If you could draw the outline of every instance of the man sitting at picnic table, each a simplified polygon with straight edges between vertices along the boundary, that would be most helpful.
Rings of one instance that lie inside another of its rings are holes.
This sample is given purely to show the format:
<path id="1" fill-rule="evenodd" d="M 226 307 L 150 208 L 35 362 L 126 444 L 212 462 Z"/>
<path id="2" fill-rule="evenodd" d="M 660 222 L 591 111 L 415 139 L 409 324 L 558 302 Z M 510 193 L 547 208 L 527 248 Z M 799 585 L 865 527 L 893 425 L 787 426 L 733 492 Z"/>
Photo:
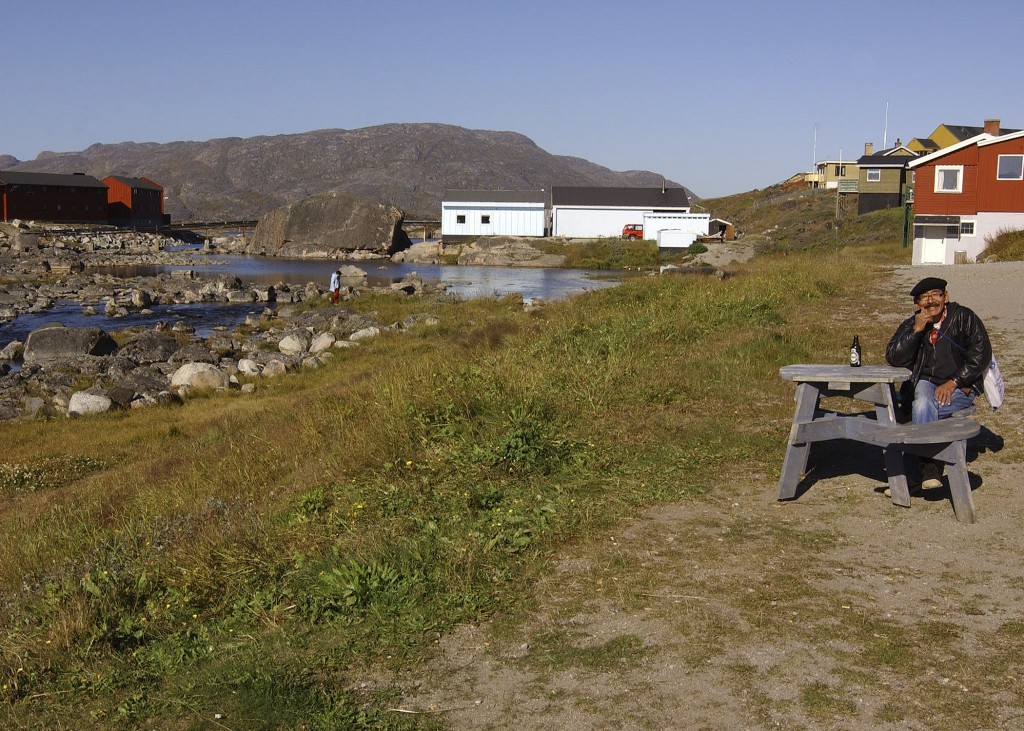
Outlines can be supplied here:
<path id="1" fill-rule="evenodd" d="M 917 309 L 913 315 L 900 324 L 886 348 L 886 360 L 889 365 L 911 369 L 913 394 L 911 421 L 915 424 L 937 421 L 972 405 L 977 394 L 981 392 L 984 374 L 992 358 L 991 345 L 983 322 L 972 310 L 949 300 L 946 281 L 936 277 L 927 277 L 918 282 L 910 291 Z M 941 464 L 922 458 L 920 465 L 921 480 L 911 485 L 913 491 L 920 492 L 921 488 L 941 487 Z"/>

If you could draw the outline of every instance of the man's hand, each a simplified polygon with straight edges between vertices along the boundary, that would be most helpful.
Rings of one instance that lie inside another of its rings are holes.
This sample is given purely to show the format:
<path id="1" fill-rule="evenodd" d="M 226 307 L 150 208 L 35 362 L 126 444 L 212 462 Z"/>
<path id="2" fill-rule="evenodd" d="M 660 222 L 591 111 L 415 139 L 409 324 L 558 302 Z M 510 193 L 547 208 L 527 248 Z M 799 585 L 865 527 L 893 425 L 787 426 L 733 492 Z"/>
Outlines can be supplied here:
<path id="1" fill-rule="evenodd" d="M 927 325 L 933 322 L 933 317 L 920 310 L 915 313 L 915 318 L 913 328 L 914 332 L 922 332 L 926 329 Z"/>
<path id="2" fill-rule="evenodd" d="M 948 405 L 951 403 L 953 393 L 956 389 L 956 384 L 954 380 L 951 379 L 936 388 L 934 393 L 937 403 L 943 406 Z"/>

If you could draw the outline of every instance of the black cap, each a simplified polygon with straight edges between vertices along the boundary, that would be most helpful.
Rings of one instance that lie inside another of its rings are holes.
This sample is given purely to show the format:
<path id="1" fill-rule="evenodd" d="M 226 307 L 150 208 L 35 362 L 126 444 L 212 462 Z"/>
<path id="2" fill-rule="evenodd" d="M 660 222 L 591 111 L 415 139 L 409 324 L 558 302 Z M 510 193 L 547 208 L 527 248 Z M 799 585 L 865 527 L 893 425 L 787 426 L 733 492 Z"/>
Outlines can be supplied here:
<path id="1" fill-rule="evenodd" d="M 915 299 L 922 294 L 936 289 L 945 291 L 947 284 L 946 280 L 935 277 L 926 277 L 918 282 L 910 291 L 911 296 Z"/>

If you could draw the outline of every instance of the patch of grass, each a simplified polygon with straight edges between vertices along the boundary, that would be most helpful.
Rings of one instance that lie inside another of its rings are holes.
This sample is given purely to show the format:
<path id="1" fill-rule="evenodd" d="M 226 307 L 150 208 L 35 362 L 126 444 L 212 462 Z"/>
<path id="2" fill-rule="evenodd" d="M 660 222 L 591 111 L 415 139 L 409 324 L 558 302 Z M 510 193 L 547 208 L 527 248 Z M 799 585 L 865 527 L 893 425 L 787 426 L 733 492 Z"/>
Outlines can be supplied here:
<path id="1" fill-rule="evenodd" d="M 567 243 L 562 242 L 556 243 L 541 241 L 537 247 L 546 253 L 556 253 L 566 257 L 562 267 L 570 268 L 601 270 L 614 269 L 656 269 L 660 263 L 657 243 L 649 240 L 631 240 L 607 238 L 583 241 L 573 240 Z"/>
<path id="2" fill-rule="evenodd" d="M 0 496 L 9 496 L 19 493 L 28 493 L 59 488 L 84 477 L 105 470 L 109 465 L 103 460 L 83 456 L 66 455 L 62 456 L 44 456 L 35 458 L 26 464 L 4 462 L 0 464 Z"/>
<path id="3" fill-rule="evenodd" d="M 801 692 L 801 699 L 803 707 L 810 717 L 820 720 L 838 720 L 855 716 L 857 709 L 856 703 L 851 699 L 845 696 L 843 692 L 819 681 L 804 686 Z"/>
<path id="4" fill-rule="evenodd" d="M 560 671 L 568 668 L 585 669 L 594 672 L 610 672 L 625 666 L 633 666 L 644 661 L 650 650 L 646 647 L 642 638 L 632 635 L 620 635 L 597 645 L 574 643 L 572 637 L 562 631 L 535 636 L 525 660 L 529 666 L 547 671 Z"/>
<path id="5" fill-rule="evenodd" d="M 993 237 L 986 239 L 986 247 L 980 258 L 992 256 L 1001 261 L 1019 261 L 1024 260 L 1024 231 L 1016 230 L 1014 231 L 1001 231 Z"/>

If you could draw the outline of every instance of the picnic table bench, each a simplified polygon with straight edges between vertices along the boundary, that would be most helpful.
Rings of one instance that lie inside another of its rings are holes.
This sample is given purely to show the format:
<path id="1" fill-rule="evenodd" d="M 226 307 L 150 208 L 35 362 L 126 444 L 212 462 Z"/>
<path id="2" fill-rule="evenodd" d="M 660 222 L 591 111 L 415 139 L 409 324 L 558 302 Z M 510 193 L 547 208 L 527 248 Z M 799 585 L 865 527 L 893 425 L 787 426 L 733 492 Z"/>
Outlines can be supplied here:
<path id="1" fill-rule="evenodd" d="M 807 364 L 786 366 L 780 369 L 781 378 L 797 383 L 796 406 L 779 484 L 778 500 L 793 499 L 802 476 L 806 469 L 811 443 L 834 439 L 847 439 L 882 447 L 892 503 L 909 508 L 910 498 L 904 463 L 905 452 L 932 459 L 945 464 L 955 514 L 959 521 L 973 523 L 975 519 L 973 502 L 966 465 L 966 440 L 978 434 L 982 427 L 967 416 L 946 419 L 926 424 L 898 424 L 896 418 L 894 386 L 910 378 L 910 370 L 885 366 L 865 366 L 858 368 L 842 365 Z M 841 396 L 874 404 L 873 413 L 844 413 L 821 408 L 821 397 Z"/>

